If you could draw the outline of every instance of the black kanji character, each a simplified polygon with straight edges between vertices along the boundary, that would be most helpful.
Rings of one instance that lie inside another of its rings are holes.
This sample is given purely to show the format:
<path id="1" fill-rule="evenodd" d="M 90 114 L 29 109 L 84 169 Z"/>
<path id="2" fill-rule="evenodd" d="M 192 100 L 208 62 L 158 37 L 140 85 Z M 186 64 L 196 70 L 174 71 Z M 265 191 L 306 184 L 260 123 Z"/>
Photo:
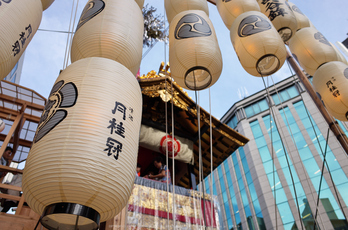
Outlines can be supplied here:
<path id="1" fill-rule="evenodd" d="M 121 143 L 114 139 L 109 137 L 107 140 L 106 144 L 107 148 L 102 151 L 108 151 L 107 155 L 110 156 L 114 153 L 114 157 L 117 161 L 120 153 L 122 152 L 122 143 Z"/>
<path id="2" fill-rule="evenodd" d="M 330 85 L 333 85 L 332 81 L 330 80 L 326 82 L 327 88 L 330 88 Z"/>
<path id="3" fill-rule="evenodd" d="M 21 41 L 22 47 L 23 49 L 24 44 L 25 46 L 26 38 L 23 36 L 25 36 L 25 32 L 21 32 L 23 33 L 19 34 L 20 38 L 18 39 Z"/>
<path id="4" fill-rule="evenodd" d="M 26 26 L 25 28 L 28 32 L 28 35 L 27 37 L 28 39 L 31 34 L 32 32 L 32 28 L 30 23 L 27 28 Z"/>
<path id="5" fill-rule="evenodd" d="M 113 134 L 113 130 L 116 129 L 116 124 L 117 126 L 116 122 L 116 119 L 115 118 L 111 118 L 113 119 L 109 121 L 110 125 L 106 128 L 110 128 L 111 129 L 110 134 Z"/>
<path id="6" fill-rule="evenodd" d="M 13 49 L 11 50 L 14 52 L 14 56 L 16 56 L 20 51 L 20 45 L 18 41 L 18 39 L 14 44 L 13 46 L 12 44 Z"/>
<path id="7" fill-rule="evenodd" d="M 133 117 L 130 113 L 129 115 L 129 119 L 132 121 L 133 121 Z"/>
<path id="8" fill-rule="evenodd" d="M 338 87 L 332 86 L 329 90 L 331 91 L 329 92 L 334 92 L 337 88 Z"/>
<path id="9" fill-rule="evenodd" d="M 124 129 L 123 124 L 121 121 L 120 124 L 117 124 L 116 127 L 115 133 L 119 135 L 124 138 L 125 138 L 124 134 L 125 132 L 125 127 Z"/>
<path id="10" fill-rule="evenodd" d="M 113 114 L 117 113 L 115 112 L 118 111 L 120 112 L 123 113 L 123 120 L 127 119 L 126 118 L 126 109 L 127 109 L 123 104 L 116 101 L 115 103 L 115 107 L 112 111 Z"/>
<path id="11" fill-rule="evenodd" d="M 333 91 L 333 96 L 336 97 L 340 96 L 339 90 L 338 90 L 334 92 Z"/>

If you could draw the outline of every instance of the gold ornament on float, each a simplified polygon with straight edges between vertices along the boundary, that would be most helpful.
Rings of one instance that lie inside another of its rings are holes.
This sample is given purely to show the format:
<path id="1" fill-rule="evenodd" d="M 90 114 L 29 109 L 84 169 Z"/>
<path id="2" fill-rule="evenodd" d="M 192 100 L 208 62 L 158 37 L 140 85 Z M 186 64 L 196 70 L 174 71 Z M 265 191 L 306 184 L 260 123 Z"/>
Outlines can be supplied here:
<path id="1" fill-rule="evenodd" d="M 82 59 L 73 63 L 60 74 L 54 85 L 37 129 L 33 144 L 27 159 L 23 177 L 23 190 L 26 201 L 33 210 L 38 213 L 43 213 L 42 224 L 57 229 L 67 229 L 74 228 L 76 221 L 76 215 L 79 215 L 78 224 L 78 229 L 96 229 L 99 220 L 103 222 L 115 216 L 126 205 L 132 190 L 135 175 L 142 110 L 142 96 L 138 82 L 131 72 L 124 66 L 112 60 L 98 57 Z M 69 211 L 74 215 L 62 214 L 62 210 Z"/>
<path id="2" fill-rule="evenodd" d="M 227 28 L 230 29 L 235 19 L 241 14 L 250 11 L 260 11 L 260 7 L 259 6 L 255 0 L 232 0 L 234 1 L 228 0 L 217 0 L 216 3 L 217 8 L 222 19 Z"/>
<path id="3" fill-rule="evenodd" d="M 50 5 L 55 1 L 53 0 L 41 0 L 43 8 L 43 11 L 50 7 Z"/>
<path id="4" fill-rule="evenodd" d="M 0 80 L 4 79 L 11 71 L 15 66 L 19 59 L 22 55 L 35 34 L 40 24 L 43 12 L 42 7 L 41 0 L 30 0 L 20 1 L 2 1 L 0 7 L 0 55 Z"/>
<path id="5" fill-rule="evenodd" d="M 167 19 L 170 24 L 176 15 L 184 11 L 193 10 L 200 10 L 204 11 L 209 17 L 209 12 L 208 5 L 206 0 L 165 0 L 165 6 Z"/>
<path id="6" fill-rule="evenodd" d="M 126 67 L 135 75 L 139 69 L 142 55 L 143 39 L 144 26 L 142 13 L 137 4 L 134 0 L 89 0 L 81 15 L 73 40 L 71 50 L 71 63 L 80 59 L 90 57 L 104 57 L 118 62 Z"/>
<path id="7" fill-rule="evenodd" d="M 307 17 L 296 5 L 291 2 L 287 2 L 290 8 L 293 12 L 295 17 L 296 17 L 297 25 L 297 30 L 299 30 L 303 28 L 310 27 L 311 27 L 311 23 L 309 19 Z"/>
<path id="8" fill-rule="evenodd" d="M 245 70 L 250 74 L 254 76 L 267 76 L 272 74 L 279 70 L 284 63 L 286 58 L 286 48 L 279 34 L 267 17 L 260 12 L 255 11 L 252 11 L 241 14 L 234 22 L 230 31 L 231 40 L 240 62 Z"/>
<path id="9" fill-rule="evenodd" d="M 296 32 L 292 39 L 290 39 L 289 43 L 289 47 L 294 56 L 301 66 L 308 74 L 313 76 L 318 67 L 327 62 L 334 61 L 338 61 L 336 52 L 329 42 L 319 31 L 312 27 L 306 27 Z"/>
<path id="10" fill-rule="evenodd" d="M 197 10 L 192 10 L 179 13 L 172 21 L 169 32 L 169 59 L 171 66 L 171 75 L 178 84 L 185 89 L 200 90 L 210 87 L 218 80 L 222 70 L 222 58 L 221 53 L 213 26 L 209 18 L 204 11 Z"/>
<path id="11" fill-rule="evenodd" d="M 329 113 L 337 119 L 343 121 L 348 121 L 348 90 L 347 92 L 348 84 L 348 65 L 338 61 L 330 62 L 325 64 L 318 68 L 313 77 L 313 85 L 319 97 L 322 101 Z"/>
<path id="12" fill-rule="evenodd" d="M 261 10 L 261 12 L 265 14 L 279 33 L 284 42 L 286 42 L 296 33 L 297 29 L 297 21 L 295 16 L 288 3 L 284 0 L 270 0 L 266 1 L 262 0 L 257 0 Z"/>

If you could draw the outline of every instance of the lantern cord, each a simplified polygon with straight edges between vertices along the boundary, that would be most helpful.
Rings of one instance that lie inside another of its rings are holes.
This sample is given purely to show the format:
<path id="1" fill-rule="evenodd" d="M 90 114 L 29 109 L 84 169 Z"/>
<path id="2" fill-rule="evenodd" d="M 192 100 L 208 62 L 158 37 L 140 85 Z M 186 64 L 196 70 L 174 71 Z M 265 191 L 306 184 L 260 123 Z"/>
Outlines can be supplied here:
<path id="1" fill-rule="evenodd" d="M 34 229 L 35 230 L 36 230 L 38 226 L 42 219 L 42 216 L 40 216 L 39 220 L 38 220 L 36 225 Z"/>
<path id="2" fill-rule="evenodd" d="M 66 61 L 65 68 L 68 66 L 69 58 L 71 50 L 72 41 L 73 33 L 70 34 L 70 39 L 68 52 L 66 57 Z M 75 24 L 77 13 L 79 2 L 79 0 L 77 0 L 76 8 L 75 11 L 74 18 L 72 26 L 72 31 L 74 31 Z"/>
<path id="3" fill-rule="evenodd" d="M 63 33 L 72 34 L 70 33 L 74 34 L 74 32 L 71 32 L 69 27 L 69 31 L 62 31 L 56 30 L 42 29 L 38 29 L 38 31 L 50 32 L 59 33 Z"/>
<path id="4" fill-rule="evenodd" d="M 347 218 L 347 217 L 345 213 L 340 199 L 338 194 L 336 186 L 333 180 L 332 175 L 328 164 L 326 161 L 326 165 L 329 176 L 333 186 L 338 203 L 343 214 L 345 218 L 346 220 Z M 323 156 L 323 151 L 318 136 L 311 118 L 304 100 L 302 94 L 300 94 L 302 100 L 304 104 L 308 119 L 309 119 L 316 137 L 317 137 L 316 139 Z M 292 70 L 292 69 L 288 60 L 287 59 L 287 63 L 290 70 L 291 74 L 293 77 L 294 81 L 296 81 L 296 79 L 295 75 Z M 334 124 L 337 129 L 338 129 L 336 122 L 335 123 L 333 119 L 332 118 L 331 123 Z M 340 144 L 341 148 L 342 150 L 342 146 Z M 343 140 L 345 141 L 344 137 Z M 342 133 L 341 136 L 342 138 Z M 323 171 L 322 172 L 323 174 Z"/>
<path id="5" fill-rule="evenodd" d="M 173 189 L 173 199 L 172 197 L 173 203 L 173 225 L 175 230 L 176 228 L 176 218 L 175 193 L 175 154 L 175 145 L 174 138 L 175 132 L 174 134 L 175 129 L 174 122 L 174 95 L 173 84 L 173 80 L 171 80 L 171 94 L 172 92 L 171 98 L 172 96 L 171 105 L 171 110 L 172 128 L 172 171 L 173 177 L 172 175 L 173 181 L 172 179 Z M 167 169 L 169 172 L 168 166 Z"/>
<path id="6" fill-rule="evenodd" d="M 212 176 L 213 170 L 213 147 L 212 140 L 213 136 L 212 129 L 212 120 L 211 103 L 211 91 L 209 86 L 209 105 L 210 123 L 210 153 L 211 163 L 210 161 L 211 166 L 210 171 L 211 169 L 210 177 Z M 212 181 L 211 178 L 209 182 L 211 197 L 211 203 L 210 216 L 211 222 L 210 220 L 211 230 L 213 229 L 213 197 L 212 190 L 213 192 L 212 185 Z"/>
<path id="7" fill-rule="evenodd" d="M 166 144 L 166 161 L 167 173 L 166 171 L 167 177 L 166 183 L 167 189 L 167 229 L 169 229 L 169 210 L 170 212 L 169 206 L 170 208 L 169 201 L 169 182 L 168 177 L 169 173 L 169 165 L 168 148 L 168 144 Z M 168 104 L 167 106 L 168 100 L 165 100 L 165 112 L 166 132 L 166 139 L 168 135 L 168 114 L 167 109 L 168 111 Z M 167 80 L 168 72 L 167 71 L 164 73 L 166 77 L 165 82 L 165 86 L 166 98 L 168 93 Z M 144 53 L 146 54 L 143 54 L 142 59 L 146 56 L 157 42 L 158 40 Z M 165 65 L 166 63 L 166 42 L 165 40 L 164 49 L 164 55 Z M 163 3 L 164 9 L 164 28 L 166 23 L 165 20 L 165 16 L 166 12 L 165 7 L 165 3 Z M 168 78 L 170 79 L 172 83 L 172 81 L 171 77 Z M 168 27 L 166 30 L 170 27 L 168 25 Z M 173 184 L 173 189 L 174 187 L 174 182 Z M 174 220 L 175 222 L 175 218 L 173 218 Z M 167 31 L 163 32 L 166 33 L 166 32 Z M 173 86 L 172 89 L 173 91 Z M 174 206 L 174 201 L 173 204 Z"/>
<path id="8" fill-rule="evenodd" d="M 63 66 L 63 70 L 65 69 L 65 65 L 67 57 L 68 49 L 69 45 L 69 41 L 70 37 L 69 35 L 67 36 L 66 47 L 64 57 Z M 74 9 L 75 0 L 73 0 L 71 11 L 71 13 L 69 27 L 68 33 L 72 32 L 71 31 L 72 20 Z"/>
<path id="9" fill-rule="evenodd" d="M 145 52 L 142 56 L 142 59 L 144 59 L 147 55 L 158 42 L 160 40 L 156 40 Z M 164 31 L 165 34 L 168 30 L 169 28 L 169 25 Z M 166 42 L 165 43 L 166 45 Z"/>
<path id="10" fill-rule="evenodd" d="M 275 175 L 274 152 L 273 143 L 273 133 L 272 129 L 273 127 L 271 119 L 273 117 L 276 129 L 281 131 L 283 136 L 285 136 L 284 135 L 281 129 L 279 129 L 277 119 L 273 110 L 273 104 L 271 104 L 271 97 L 263 76 L 262 75 L 262 79 L 267 93 L 268 101 L 269 99 L 270 115 L 270 121 L 272 150 L 273 171 L 273 177 L 274 181 L 273 181 L 275 201 L 276 227 L 277 225 L 277 214 L 276 205 L 277 207 L 276 200 L 276 194 Z M 301 225 L 301 229 L 305 229 L 303 225 L 300 211 L 299 206 L 297 193 L 293 176 L 289 161 L 287 152 L 283 142 L 282 138 L 280 138 L 282 146 L 286 160 L 290 175 L 293 186 L 296 203 L 297 208 L 299 217 L 299 220 Z M 280 102 L 281 102 L 279 95 L 277 91 L 277 94 L 279 98 Z M 282 103 L 281 104 L 284 113 L 284 108 Z M 273 85 L 276 90 L 277 90 L 276 88 L 273 81 Z"/>
<path id="11" fill-rule="evenodd" d="M 79 215 L 76 216 L 75 230 L 78 230 L 79 229 L 78 226 Z"/>
<path id="12" fill-rule="evenodd" d="M 196 104 L 197 114 L 197 120 L 198 132 L 198 136 L 199 160 L 199 182 L 200 186 L 199 187 L 200 191 L 202 191 L 203 195 L 203 226 L 205 226 L 206 221 L 205 208 L 205 204 L 204 200 L 205 196 L 205 193 L 202 182 L 203 175 L 202 164 L 201 142 L 201 137 L 200 118 L 200 108 L 199 103 L 200 105 L 199 96 L 199 92 L 197 92 L 196 87 L 196 80 L 195 73 L 193 70 L 193 74 L 195 93 Z M 202 205 L 202 199 L 200 195 L 200 205 Z"/>
<path id="13" fill-rule="evenodd" d="M 167 229 L 169 229 L 169 210 L 170 212 L 169 206 L 170 208 L 169 201 L 169 182 L 168 177 L 166 181 L 167 189 Z M 167 110 L 168 110 L 167 100 L 165 100 L 165 114 L 166 132 L 166 139 L 168 135 L 168 114 Z M 168 144 L 166 144 L 166 165 L 168 170 L 168 165 L 169 161 L 168 156 Z M 168 92 L 167 85 L 167 79 L 165 79 L 165 91 Z"/>
<path id="14" fill-rule="evenodd" d="M 318 209 L 320 199 L 320 195 L 322 182 L 324 171 L 326 160 L 327 149 L 329 137 L 329 134 L 330 128 L 328 128 L 327 135 L 327 136 L 324 154 L 324 158 L 321 170 L 321 175 L 319 184 L 318 197 L 317 195 L 316 209 L 315 216 L 314 220 L 315 220 L 313 228 L 313 230 L 317 229 L 316 228 L 317 222 L 316 224 L 317 219 Z M 343 213 L 343 210 L 342 211 Z"/>

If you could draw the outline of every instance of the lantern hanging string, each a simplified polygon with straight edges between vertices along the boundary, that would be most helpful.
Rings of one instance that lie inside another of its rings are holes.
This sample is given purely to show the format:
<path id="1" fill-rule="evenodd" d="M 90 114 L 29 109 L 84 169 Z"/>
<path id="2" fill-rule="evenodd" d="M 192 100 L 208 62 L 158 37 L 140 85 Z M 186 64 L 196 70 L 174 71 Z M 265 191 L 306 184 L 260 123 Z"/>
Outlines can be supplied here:
<path id="1" fill-rule="evenodd" d="M 271 142 L 273 147 L 273 133 L 272 129 L 273 127 L 271 122 L 271 118 L 273 117 L 276 129 L 277 129 L 279 133 L 280 130 L 282 136 L 285 137 L 284 133 L 283 133 L 282 129 L 279 129 L 278 122 L 274 111 L 273 110 L 273 104 L 271 104 L 271 97 L 269 91 L 269 83 L 267 88 L 263 75 L 262 77 L 263 82 L 266 90 L 269 103 L 270 111 L 270 117 L 271 137 Z M 301 220 L 301 215 L 299 206 L 297 193 L 293 176 L 290 165 L 289 158 L 285 147 L 284 142 L 282 138 L 280 138 L 285 157 L 286 158 L 287 166 L 289 170 L 291 181 L 293 185 L 293 187 L 295 198 L 298 213 L 301 226 L 302 230 L 303 228 L 303 224 Z M 277 96 L 279 101 L 280 101 L 281 107 L 287 122 L 287 124 L 289 127 L 291 133 L 290 125 L 284 111 L 284 107 L 278 91 L 276 87 L 275 86 L 272 76 L 270 77 L 273 83 L 273 86 L 276 91 Z M 273 178 L 274 180 L 273 184 L 275 191 L 275 201 L 276 199 L 275 176 L 274 173 L 275 173 L 274 156 L 274 149 L 272 146 L 272 151 L 273 171 Z M 275 213 L 277 216 L 276 205 L 276 201 L 275 204 Z M 287 147 L 286 145 L 287 149 L 289 149 L 288 145 Z M 295 146 L 297 151 L 298 151 L 297 147 Z M 276 221 L 277 223 L 277 219 L 276 217 Z"/>
<path id="2" fill-rule="evenodd" d="M 202 182 L 203 174 L 202 176 L 203 172 L 202 166 L 203 168 L 202 161 L 201 142 L 201 138 L 200 119 L 200 108 L 199 103 L 200 105 L 199 93 L 196 89 L 196 82 L 195 71 L 193 71 L 193 75 L 195 92 L 196 107 L 197 113 L 198 139 L 198 143 L 199 161 L 199 181 L 198 181 L 200 186 L 199 187 L 199 191 L 203 193 L 203 225 L 204 227 L 206 222 L 205 217 L 205 204 L 204 200 L 205 194 Z M 200 205 L 202 205 L 202 196 L 199 196 L 200 200 Z"/>
<path id="3" fill-rule="evenodd" d="M 347 217 L 345 213 L 340 199 L 338 194 L 336 186 L 333 180 L 331 172 L 328 164 L 326 161 L 325 156 L 323 162 L 324 163 L 325 161 L 327 169 L 327 170 L 334 189 L 337 200 L 341 210 L 343 214 L 345 219 L 347 219 Z M 309 120 L 313 129 L 314 133 L 316 137 L 318 136 L 308 110 L 304 100 L 302 94 L 300 94 L 302 100 L 305 106 L 306 113 Z M 296 80 L 295 75 L 293 72 L 289 62 L 287 58 L 287 63 L 291 73 L 294 79 L 294 81 Z M 330 116 L 332 125 L 333 123 L 337 130 L 340 127 L 337 127 L 338 125 L 332 117 L 333 116 Z M 317 142 L 322 153 L 322 155 L 324 155 L 323 152 L 319 138 L 316 138 Z M 342 138 L 346 144 L 347 144 L 344 138 Z M 328 144 L 328 138 L 326 141 L 326 144 Z M 318 193 L 320 193 L 320 188 L 321 190 L 320 186 L 319 189 Z M 344 151 L 341 145 L 340 146 L 343 151 Z M 343 136 L 341 133 L 341 137 Z M 318 207 L 317 205 L 316 210 Z M 316 218 L 315 221 L 317 221 Z M 318 226 L 320 225 L 318 224 L 317 224 Z M 322 173 L 323 175 L 323 170 Z"/>
<path id="4" fill-rule="evenodd" d="M 72 21 L 74 10 L 75 0 L 73 0 L 72 4 L 70 20 L 69 25 L 69 29 L 67 33 L 68 33 L 67 38 L 65 52 L 64 56 L 63 67 L 62 69 L 64 70 L 66 68 L 66 64 L 68 57 L 68 56 L 69 50 L 68 52 L 69 44 L 72 43 L 68 41 L 72 38 L 71 37 L 69 33 L 72 33 L 73 30 L 71 29 L 72 25 Z M 76 9 L 77 11 L 77 6 Z M 75 14 L 76 16 L 76 11 Z"/>
<path id="5" fill-rule="evenodd" d="M 173 200 L 172 198 L 173 206 L 173 224 L 175 230 L 176 222 L 175 218 L 176 214 L 175 197 L 175 159 L 175 145 L 174 138 L 175 132 L 174 134 L 175 129 L 174 122 L 174 104 L 173 100 L 174 96 L 173 84 L 173 80 L 171 78 L 171 98 L 172 96 L 171 105 L 171 110 L 172 128 L 172 166 L 172 170 L 173 178 L 172 182 L 173 186 Z M 168 166 L 167 169 L 169 172 Z"/>
<path id="6" fill-rule="evenodd" d="M 213 171 L 213 147 L 212 140 L 213 142 L 212 124 L 212 120 L 211 103 L 211 91 L 209 86 L 209 105 L 210 123 L 210 167 L 210 179 L 209 184 L 211 196 L 211 203 L 210 216 L 210 220 L 211 230 L 213 229 L 213 195 L 211 191 L 213 191 L 212 186 L 212 179 L 211 179 Z M 204 187 L 203 190 L 204 192 Z"/>
<path id="7" fill-rule="evenodd" d="M 166 172 L 167 176 L 166 184 L 167 188 L 167 229 L 169 229 L 169 213 L 170 209 L 169 200 L 169 188 L 168 171 Z M 166 139 L 168 135 L 168 111 L 167 113 L 168 107 L 168 102 L 169 101 L 165 100 L 165 114 L 166 132 Z M 167 170 L 169 170 L 168 165 L 169 160 L 168 153 L 168 146 L 166 143 L 166 162 Z M 167 76 L 168 72 L 166 70 L 165 75 L 166 79 L 165 80 L 165 86 L 166 98 L 167 96 L 168 89 L 167 84 Z M 153 47 L 157 42 L 157 41 L 143 54 L 142 59 L 147 55 L 147 54 Z M 164 28 L 166 24 L 165 15 L 166 13 L 165 8 L 165 4 L 163 1 L 164 11 L 163 19 L 164 23 Z M 166 41 L 164 43 L 164 63 L 166 64 Z"/>
<path id="8" fill-rule="evenodd" d="M 73 33 L 70 33 L 70 38 L 68 51 L 66 56 L 66 60 L 65 69 L 68 66 L 69 58 L 71 50 L 72 41 L 73 35 Z M 79 0 L 77 0 L 77 1 L 74 17 L 73 23 L 71 29 L 72 29 L 71 32 L 74 31 L 76 18 L 77 14 L 78 7 L 79 3 Z"/>

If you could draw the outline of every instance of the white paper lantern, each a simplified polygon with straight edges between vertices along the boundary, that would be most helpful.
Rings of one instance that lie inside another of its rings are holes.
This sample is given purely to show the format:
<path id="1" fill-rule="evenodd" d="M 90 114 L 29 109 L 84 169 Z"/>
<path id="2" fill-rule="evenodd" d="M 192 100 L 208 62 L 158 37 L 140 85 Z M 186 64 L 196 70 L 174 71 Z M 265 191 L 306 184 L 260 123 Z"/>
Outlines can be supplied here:
<path id="1" fill-rule="evenodd" d="M 14 67 L 25 50 L 36 32 L 40 24 L 42 16 L 42 5 L 40 0 L 30 0 L 20 1 L 1 1 L 0 10 L 0 73 L 0 80 L 6 77 Z"/>
<path id="2" fill-rule="evenodd" d="M 305 14 L 303 14 L 301 10 L 294 4 L 292 2 L 288 2 L 288 4 L 290 8 L 293 12 L 295 17 L 296 17 L 297 25 L 297 30 L 299 30 L 303 28 L 310 27 L 311 27 L 311 23 L 310 21 Z"/>
<path id="3" fill-rule="evenodd" d="M 262 0 L 257 0 L 258 3 L 260 7 L 262 13 L 263 13 L 267 16 L 281 36 L 284 42 L 286 42 L 296 33 L 297 29 L 297 21 L 295 16 L 288 3 L 284 0 L 270 0 L 266 1 Z"/>
<path id="4" fill-rule="evenodd" d="M 325 64 L 318 68 L 313 77 L 313 85 L 318 95 L 323 102 L 325 106 L 329 113 L 337 119 L 343 121 L 348 121 L 348 90 L 347 92 L 348 84 L 348 65 L 338 61 L 330 62 Z"/>
<path id="5" fill-rule="evenodd" d="M 46 10 L 49 6 L 50 8 L 50 5 L 55 1 L 53 0 L 41 0 L 43 6 L 43 10 Z"/>
<path id="6" fill-rule="evenodd" d="M 337 49 L 335 45 L 330 42 L 331 45 L 334 49 L 336 53 L 337 59 L 339 61 L 344 63 L 348 65 L 348 63 L 346 59 L 341 52 Z"/>
<path id="7" fill-rule="evenodd" d="M 241 14 L 234 22 L 230 31 L 231 40 L 240 62 L 245 70 L 250 74 L 254 76 L 267 76 L 272 74 L 281 68 L 285 61 L 286 57 L 286 48 L 279 34 L 267 17 L 260 12 L 255 11 L 252 11 Z"/>
<path id="8" fill-rule="evenodd" d="M 5 123 L 1 118 L 0 120 L 0 132 L 2 132 L 5 128 Z"/>
<path id="9" fill-rule="evenodd" d="M 132 190 L 135 176 L 142 109 L 142 96 L 138 82 L 131 72 L 124 66 L 112 60 L 98 57 L 81 59 L 72 64 L 63 71 L 55 82 L 41 119 L 27 160 L 23 178 L 23 189 L 26 201 L 35 212 L 46 215 L 42 220 L 43 224 L 52 226 L 56 229 L 69 229 L 75 225 L 76 215 L 58 214 L 60 210 L 73 209 L 76 205 L 83 210 L 88 209 L 94 218 L 89 218 L 83 215 L 79 216 L 79 229 L 85 229 L 96 225 L 91 219 L 95 220 L 100 214 L 100 222 L 113 218 L 126 205 Z"/>
<path id="10" fill-rule="evenodd" d="M 176 15 L 184 11 L 191 10 L 200 10 L 204 11 L 209 17 L 209 12 L 208 5 L 206 0 L 165 0 L 165 4 L 166 14 L 169 24 L 173 20 Z"/>
<path id="11" fill-rule="evenodd" d="M 209 18 L 204 11 L 196 10 L 191 10 L 179 13 L 172 21 L 169 32 L 169 59 L 171 66 L 171 75 L 180 86 L 187 89 L 196 90 L 201 90 L 212 86 L 218 79 L 222 70 L 222 58 L 221 53 L 213 26 Z"/>
<path id="12" fill-rule="evenodd" d="M 334 49 L 329 42 L 319 31 L 312 27 L 306 27 L 296 32 L 292 39 L 290 39 L 289 43 L 289 47 L 294 56 L 302 67 L 308 74 L 313 76 L 318 67 L 327 62 L 333 61 L 337 61 L 337 55 Z"/>
<path id="13" fill-rule="evenodd" d="M 259 6 L 255 0 L 235 0 L 231 1 L 227 0 L 217 0 L 216 3 L 217 8 L 222 19 L 227 28 L 230 29 L 234 20 L 241 14 L 250 11 L 260 11 L 260 7 Z"/>
<path id="14" fill-rule="evenodd" d="M 126 67 L 135 75 L 139 69 L 142 55 L 144 26 L 142 13 L 138 6 L 134 0 L 105 0 L 101 1 L 89 0 L 83 11 L 74 36 L 71 49 L 71 61 L 74 62 L 80 59 L 88 57 L 102 57 L 111 59 L 120 63 Z"/>
<path id="15" fill-rule="evenodd" d="M 144 4 L 144 0 L 135 0 L 136 2 L 139 6 L 142 11 L 142 9 Z"/>

